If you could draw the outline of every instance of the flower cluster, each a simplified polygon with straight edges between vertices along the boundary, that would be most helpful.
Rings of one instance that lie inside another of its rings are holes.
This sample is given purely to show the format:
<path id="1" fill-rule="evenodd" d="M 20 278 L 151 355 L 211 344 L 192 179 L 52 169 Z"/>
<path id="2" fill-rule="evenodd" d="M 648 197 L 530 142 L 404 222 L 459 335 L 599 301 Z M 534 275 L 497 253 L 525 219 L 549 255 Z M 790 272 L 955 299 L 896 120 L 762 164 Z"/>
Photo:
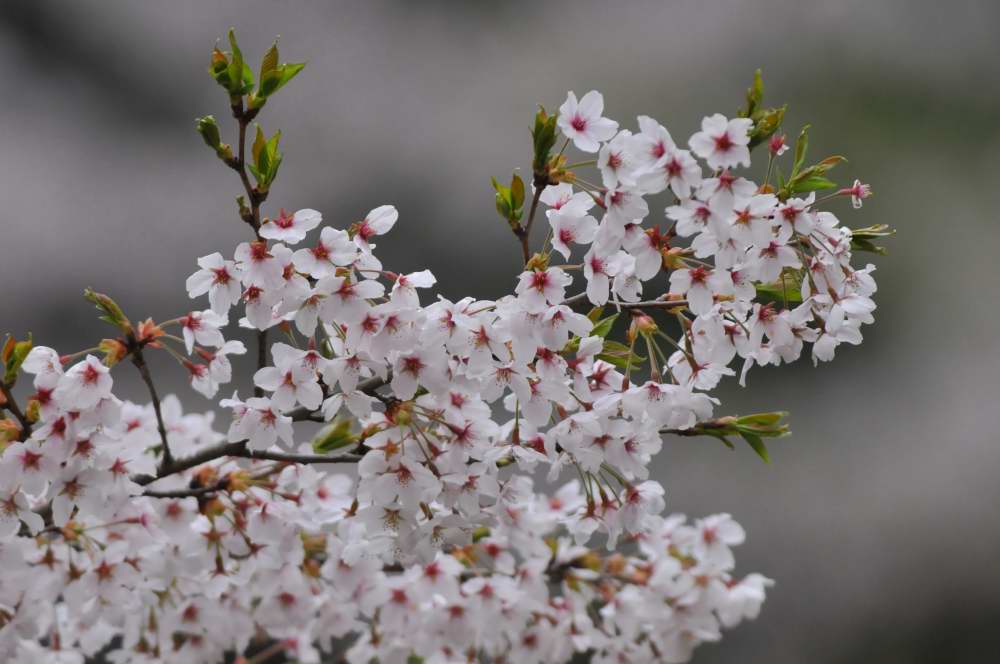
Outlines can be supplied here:
<path id="1" fill-rule="evenodd" d="M 839 343 L 860 343 L 860 325 L 872 322 L 873 266 L 852 267 L 852 232 L 820 204 L 841 195 L 859 202 L 870 192 L 861 184 L 816 199 L 834 159 L 803 169 L 804 147 L 787 181 L 758 185 L 734 169 L 750 166 L 750 148 L 770 137 L 767 179 L 784 148 L 780 137 L 761 134 L 767 116 L 707 117 L 684 149 L 658 121 L 642 115 L 634 132 L 603 116 L 603 97 L 593 90 L 579 99 L 571 92 L 556 118 L 540 117 L 541 131 L 560 131 L 566 143 L 557 155 L 537 135 L 532 214 L 521 226 L 517 185 L 498 189 L 498 208 L 526 244 L 536 210 L 544 206 L 548 238 L 499 300 L 433 298 L 431 272 L 396 273 L 383 267 L 374 244 L 399 218 L 387 204 L 338 229 L 309 208 L 259 221 L 247 211 L 256 236 L 231 253 L 204 255 L 186 285 L 192 299 L 207 295 L 210 308 L 137 330 L 111 302 L 99 301 L 125 335 L 102 346 L 107 356 L 62 356 L 41 345 L 18 355 L 19 369 L 34 376 L 29 413 L 18 411 L 6 381 L 4 402 L 18 420 L 0 462 L 0 657 L 11 662 L 78 661 L 102 651 L 114 663 L 220 662 L 230 653 L 318 662 L 322 652 L 344 650 L 351 662 L 458 662 L 486 658 L 558 663 L 587 652 L 598 662 L 688 661 L 695 646 L 758 613 L 771 580 L 757 574 L 737 578 L 731 548 L 744 540 L 743 529 L 726 514 L 687 523 L 683 516 L 664 516 L 666 490 L 648 472 L 665 434 L 741 436 L 764 456 L 762 437 L 784 433 L 777 416 L 715 417 L 718 400 L 709 393 L 724 376 L 797 359 L 808 341 L 814 361 L 831 359 Z M 173 395 L 158 400 L 142 352 L 164 348 L 188 371 L 193 388 L 210 398 L 233 377 L 229 357 L 247 349 L 222 334 L 236 307 L 239 324 L 269 341 L 269 359 L 253 375 L 254 395 L 221 400 L 232 416 L 226 433 L 216 433 L 212 415 L 185 415 Z M 129 357 L 149 384 L 152 402 L 142 406 L 115 397 L 109 365 Z M 258 154 L 251 199 L 258 207 L 273 176 Z M 597 160 L 569 166 L 563 153 L 570 142 Z M 232 168 L 244 168 L 215 137 L 216 152 Z M 304 439 L 299 422 L 320 422 L 322 430 Z M 586 181 L 579 169 L 594 165 L 601 184 Z M 659 209 L 665 230 L 646 219 Z M 348 462 L 357 472 L 332 472 Z"/>

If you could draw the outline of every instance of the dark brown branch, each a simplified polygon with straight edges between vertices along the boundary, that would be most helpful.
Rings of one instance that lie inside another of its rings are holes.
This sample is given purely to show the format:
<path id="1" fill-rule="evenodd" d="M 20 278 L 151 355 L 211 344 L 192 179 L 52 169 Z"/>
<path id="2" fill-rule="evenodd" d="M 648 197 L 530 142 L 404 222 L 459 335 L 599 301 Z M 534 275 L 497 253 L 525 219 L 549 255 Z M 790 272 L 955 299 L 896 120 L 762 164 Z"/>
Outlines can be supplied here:
<path id="1" fill-rule="evenodd" d="M 639 309 L 666 309 L 683 308 L 688 306 L 687 300 L 669 300 L 658 299 L 654 300 L 635 302 L 609 302 L 607 306 L 617 307 L 624 310 Z M 561 303 L 568 306 L 587 301 L 587 293 L 580 293 L 567 298 Z"/>
<path id="2" fill-rule="evenodd" d="M 257 348 L 257 369 L 260 370 L 267 366 L 267 339 L 268 333 L 266 329 L 258 331 Z M 264 390 L 255 384 L 254 389 L 254 393 L 255 397 L 260 397 L 264 396 Z"/>
<path id="3" fill-rule="evenodd" d="M 230 160 L 226 163 L 238 173 L 251 206 L 251 210 L 248 216 L 241 215 L 244 221 L 252 227 L 258 240 L 262 240 L 259 233 L 261 224 L 260 213 L 260 205 L 266 198 L 266 193 L 261 192 L 251 184 L 246 169 L 246 130 L 249 123 L 256 115 L 257 110 L 244 110 L 242 99 L 231 107 L 233 116 L 237 121 L 239 127 L 238 150 L 237 160 Z"/>
<path id="4" fill-rule="evenodd" d="M 252 452 L 246 448 L 246 440 L 229 443 L 223 443 L 206 448 L 190 456 L 174 460 L 170 465 L 160 467 L 156 475 L 138 475 L 131 477 L 132 481 L 144 486 L 162 478 L 185 471 L 200 465 L 225 457 L 264 459 L 297 463 L 347 463 L 356 461 L 358 457 L 352 456 L 331 457 L 319 455 L 295 455 L 281 454 L 279 459 L 273 456 L 280 453 Z M 303 408 L 298 408 L 287 414 L 294 421 L 306 421 L 323 422 L 324 420 L 313 411 Z M 382 378 L 374 377 L 359 383 L 357 389 L 368 394 L 376 394 L 376 390 L 387 383 Z"/>
<path id="5" fill-rule="evenodd" d="M 161 411 L 161 404 L 141 348 L 137 346 L 131 353 L 132 361 L 138 370 L 149 392 L 157 424 L 157 429 L 161 440 L 162 450 L 161 469 L 170 467 L 174 461 L 168 442 L 168 438 Z"/>
<path id="6" fill-rule="evenodd" d="M 32 428 L 31 423 L 25 415 L 20 409 L 9 387 L 2 381 L 0 381 L 0 388 L 5 398 L 6 402 L 3 408 L 7 409 L 15 418 L 18 422 L 21 429 L 19 440 L 24 441 L 28 439 L 32 432 Z"/>
<path id="7" fill-rule="evenodd" d="M 530 233 L 533 225 L 542 191 L 545 189 L 545 183 L 539 186 L 536 184 L 535 190 L 532 199 L 526 224 L 516 232 L 521 244 L 524 263 L 527 264 L 531 258 L 530 243 Z"/>
<path id="8" fill-rule="evenodd" d="M 234 458 L 243 458 L 272 461 L 293 464 L 319 464 L 356 463 L 362 458 L 358 455 L 348 455 L 334 456 L 250 451 L 245 449 L 235 450 L 226 456 Z M 148 490 L 143 492 L 144 496 L 159 498 L 182 498 L 202 495 L 227 489 L 228 480 L 224 478 L 209 486 L 184 489 L 159 491 L 155 490 Z M 227 446 L 237 447 L 243 443 L 232 443 Z"/>

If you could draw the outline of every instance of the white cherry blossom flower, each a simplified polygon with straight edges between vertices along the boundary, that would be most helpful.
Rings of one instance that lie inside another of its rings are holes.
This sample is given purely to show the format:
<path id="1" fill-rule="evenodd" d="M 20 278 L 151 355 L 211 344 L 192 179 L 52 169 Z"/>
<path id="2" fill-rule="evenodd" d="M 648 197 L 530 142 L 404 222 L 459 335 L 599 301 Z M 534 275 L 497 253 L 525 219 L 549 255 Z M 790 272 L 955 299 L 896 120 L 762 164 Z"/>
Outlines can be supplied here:
<path id="1" fill-rule="evenodd" d="M 689 140 L 689 144 L 695 154 L 705 159 L 710 168 L 721 169 L 742 165 L 750 166 L 750 159 L 748 145 L 752 120 L 745 118 L 727 119 L 724 115 L 718 113 L 703 119 L 700 132 L 695 133 Z"/>
<path id="2" fill-rule="evenodd" d="M 293 214 L 289 214 L 282 208 L 277 219 L 269 220 L 261 225 L 260 232 L 261 237 L 291 244 L 295 244 L 303 240 L 309 232 L 322 223 L 322 215 L 315 210 L 309 209 L 298 210 Z"/>
<path id="3" fill-rule="evenodd" d="M 570 91 L 565 102 L 560 106 L 557 124 L 564 135 L 572 140 L 577 148 L 584 152 L 593 153 L 598 152 L 601 142 L 611 139 L 617 131 L 619 124 L 602 116 L 604 105 L 603 97 L 599 92 L 592 90 L 586 94 L 578 101 L 576 95 Z"/>

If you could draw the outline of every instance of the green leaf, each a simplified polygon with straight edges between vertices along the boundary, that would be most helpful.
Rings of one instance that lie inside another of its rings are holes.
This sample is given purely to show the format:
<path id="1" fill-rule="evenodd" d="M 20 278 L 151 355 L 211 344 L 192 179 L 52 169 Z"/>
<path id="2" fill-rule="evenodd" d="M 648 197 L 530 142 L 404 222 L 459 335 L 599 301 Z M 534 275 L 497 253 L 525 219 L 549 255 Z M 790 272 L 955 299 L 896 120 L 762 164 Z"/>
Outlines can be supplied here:
<path id="1" fill-rule="evenodd" d="M 592 329 L 589 336 L 598 336 L 605 339 L 611 331 L 614 323 L 620 315 L 616 313 L 603 319 L 602 319 L 597 322 Z"/>
<path id="2" fill-rule="evenodd" d="M 132 333 L 132 327 L 130 322 L 121 309 L 109 296 L 96 292 L 89 288 L 84 290 L 84 297 L 95 305 L 99 311 L 103 314 L 100 319 L 119 328 L 123 332 L 127 334 Z"/>
<path id="3" fill-rule="evenodd" d="M 318 454 L 325 454 L 354 445 L 358 442 L 359 437 L 351 431 L 351 421 L 348 419 L 338 419 L 332 424 L 322 429 L 312 442 L 312 449 Z"/>
<path id="4" fill-rule="evenodd" d="M 794 180 L 796 176 L 799 172 L 804 162 L 808 148 L 808 131 L 811 126 L 807 124 L 802 129 L 799 136 L 796 141 L 795 148 L 795 154 L 792 172 L 790 176 L 790 180 Z"/>
<path id="5" fill-rule="evenodd" d="M 767 448 L 760 436 L 746 431 L 740 431 L 740 434 L 744 439 L 763 461 L 769 464 L 770 460 Z"/>
<path id="6" fill-rule="evenodd" d="M 506 199 L 498 192 L 495 197 L 496 201 L 496 209 L 498 213 L 503 219 L 508 220 L 511 218 L 511 212 L 509 204 Z"/>
<path id="7" fill-rule="evenodd" d="M 769 109 L 759 111 L 752 130 L 748 146 L 751 150 L 758 145 L 766 141 L 780 128 L 787 106 Z"/>
<path id="8" fill-rule="evenodd" d="M 512 177 L 510 190 L 511 194 L 511 201 L 513 209 L 517 210 L 523 207 L 525 196 L 525 187 L 522 179 L 515 173 Z"/>
<path id="9" fill-rule="evenodd" d="M 262 58 L 259 77 L 262 83 L 267 76 L 274 73 L 277 69 L 278 65 L 278 56 L 277 39 L 275 41 Z"/>
<path id="10" fill-rule="evenodd" d="M 789 191 L 792 193 L 805 193 L 815 191 L 831 189 L 837 187 L 836 183 L 821 175 L 813 175 L 805 178 L 799 177 L 789 184 Z"/>
<path id="11" fill-rule="evenodd" d="M 556 141 L 556 126 L 557 116 L 549 116 L 541 105 L 535 117 L 532 133 L 534 151 L 533 166 L 533 172 L 537 178 L 545 176 L 551 151 Z"/>
<path id="12" fill-rule="evenodd" d="M 280 89 L 285 85 L 304 69 L 306 63 L 286 63 L 281 65 L 278 70 L 279 77 L 277 86 L 272 93 Z"/>
<path id="13" fill-rule="evenodd" d="M 238 45 L 234 29 L 231 28 L 228 33 L 228 37 L 232 51 L 231 58 L 229 63 L 227 72 L 228 80 L 228 89 L 231 95 L 235 97 L 248 93 L 253 87 L 253 74 L 250 68 L 245 62 L 241 51 Z"/>
<path id="14" fill-rule="evenodd" d="M 754 285 L 758 296 L 772 301 L 793 304 L 802 303 L 801 286 L 805 273 L 800 270 L 794 270 L 790 268 L 785 268 L 782 273 L 782 278 L 774 282 L 768 283 L 758 283 Z"/>
<path id="15" fill-rule="evenodd" d="M 281 136 L 281 132 L 279 129 L 266 143 L 264 152 L 267 156 L 267 183 L 269 184 L 273 181 L 277 174 L 278 168 L 282 160 L 282 156 L 278 151 L 278 146 Z"/>
<path id="16" fill-rule="evenodd" d="M 16 381 L 18 372 L 25 358 L 33 347 L 31 334 L 29 333 L 27 340 L 18 342 L 11 343 L 14 339 L 9 336 L 5 349 L 5 366 L 4 383 L 12 387 Z"/>
<path id="17" fill-rule="evenodd" d="M 254 141 L 252 145 L 251 152 L 252 158 L 254 163 L 259 163 L 260 159 L 260 155 L 266 143 L 266 140 L 263 132 L 259 124 L 256 127 L 256 133 Z"/>
<path id="18" fill-rule="evenodd" d="M 731 450 L 735 450 L 736 448 L 735 444 L 732 443 L 727 437 L 723 436 L 719 437 L 719 438 L 724 444 L 725 446 Z"/>
<path id="19" fill-rule="evenodd" d="M 895 235 L 896 231 L 885 224 L 877 224 L 869 227 L 858 229 L 852 229 L 851 246 L 853 250 L 884 255 L 888 253 L 885 247 L 879 246 L 875 244 L 874 240 Z"/>
<path id="20" fill-rule="evenodd" d="M 739 112 L 739 117 L 748 118 L 752 118 L 761 104 L 763 99 L 763 85 L 761 69 L 757 69 L 754 75 L 754 79 L 751 87 L 747 89 L 746 95 L 747 107 Z"/>
<path id="21" fill-rule="evenodd" d="M 230 86 L 228 73 L 229 61 L 225 53 L 216 46 L 212 50 L 209 69 L 208 70 L 210 74 L 217 83 L 228 91 Z"/>
<path id="22" fill-rule="evenodd" d="M 783 418 L 787 417 L 788 413 L 783 411 L 758 413 L 737 417 L 736 422 L 737 426 L 760 427 L 770 428 L 779 423 Z"/>
<path id="23" fill-rule="evenodd" d="M 524 199 L 524 184 L 520 177 L 515 173 L 512 178 L 510 187 L 500 184 L 495 178 L 491 178 L 492 185 L 496 192 L 496 208 L 499 215 L 510 223 L 512 228 L 519 228 L 518 223 L 522 216 L 522 210 Z"/>
<path id="24" fill-rule="evenodd" d="M 630 351 L 629 346 L 616 341 L 605 340 L 603 352 L 596 357 L 607 362 L 619 369 L 626 369 L 628 366 L 637 367 L 646 361 L 646 358 Z"/>
<path id="25" fill-rule="evenodd" d="M 275 67 L 265 73 L 261 64 L 260 85 L 250 104 L 255 108 L 261 107 L 268 98 L 282 88 L 300 72 L 305 68 L 306 62 L 292 62 L 279 65 L 275 60 Z"/>
<path id="26" fill-rule="evenodd" d="M 885 224 L 876 224 L 871 226 L 857 229 L 851 229 L 852 237 L 856 238 L 871 239 L 890 237 L 896 234 L 896 230 Z"/>

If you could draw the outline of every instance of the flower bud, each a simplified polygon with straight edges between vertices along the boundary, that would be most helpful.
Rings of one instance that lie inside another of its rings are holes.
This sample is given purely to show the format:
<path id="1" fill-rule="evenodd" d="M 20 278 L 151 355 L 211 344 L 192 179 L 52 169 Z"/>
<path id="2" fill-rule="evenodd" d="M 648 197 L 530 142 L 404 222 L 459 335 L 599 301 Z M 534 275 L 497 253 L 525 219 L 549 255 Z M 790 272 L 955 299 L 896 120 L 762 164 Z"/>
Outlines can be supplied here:
<path id="1" fill-rule="evenodd" d="M 661 255 L 664 268 L 669 270 L 684 269 L 685 267 L 683 260 L 684 249 L 679 247 L 672 247 L 666 246 L 661 249 Z"/>
<path id="2" fill-rule="evenodd" d="M 212 519 L 225 513 L 226 509 L 225 504 L 216 496 L 203 501 L 200 507 L 201 513 Z"/>
<path id="3" fill-rule="evenodd" d="M 238 470 L 228 474 L 225 479 L 225 490 L 232 492 L 239 491 L 246 492 L 250 487 L 250 474 L 244 470 Z"/>
<path id="4" fill-rule="evenodd" d="M 633 312 L 632 317 L 632 324 L 638 333 L 644 336 L 650 335 L 658 331 L 658 327 L 654 319 L 647 314 L 640 312 Z"/>
<path id="5" fill-rule="evenodd" d="M 783 134 L 774 134 L 769 141 L 769 151 L 775 156 L 779 156 L 788 150 L 788 146 L 786 142 L 786 136 Z"/>
<path id="6" fill-rule="evenodd" d="M 41 404 L 38 399 L 29 399 L 25 411 L 25 415 L 28 421 L 33 424 L 39 421 Z"/>
<path id="7" fill-rule="evenodd" d="M 114 366 L 126 356 L 128 351 L 124 343 L 117 339 L 102 339 L 98 346 L 99 351 L 104 354 L 103 363 L 109 368 Z"/>
<path id="8" fill-rule="evenodd" d="M 103 314 L 100 319 L 119 328 L 124 334 L 132 334 L 133 330 L 132 325 L 116 302 L 108 296 L 104 294 L 96 292 L 89 288 L 84 291 L 84 298 L 93 303 L 99 311 Z"/>
<path id="9" fill-rule="evenodd" d="M 3 418 L 5 419 L 0 419 L 0 446 L 4 447 L 9 443 L 17 441 L 21 433 L 20 427 L 15 420 Z"/>
<path id="10" fill-rule="evenodd" d="M 540 253 L 535 253 L 529 260 L 525 267 L 525 271 L 543 271 L 547 270 L 549 264 L 549 260 L 547 256 Z"/>
<path id="11" fill-rule="evenodd" d="M 192 486 L 199 488 L 208 487 L 214 485 L 218 479 L 218 474 L 216 469 L 211 466 L 206 465 L 197 470 L 192 481 Z"/>
<path id="12" fill-rule="evenodd" d="M 398 426 L 404 427 L 409 425 L 412 421 L 412 410 L 413 406 L 412 402 L 403 402 L 399 401 L 392 404 L 387 408 L 386 413 L 387 418 Z"/>
<path id="13" fill-rule="evenodd" d="M 143 345 L 147 345 L 153 348 L 160 348 L 160 344 L 154 340 L 164 335 L 164 331 L 150 318 L 140 323 L 136 335 L 136 341 Z"/>

